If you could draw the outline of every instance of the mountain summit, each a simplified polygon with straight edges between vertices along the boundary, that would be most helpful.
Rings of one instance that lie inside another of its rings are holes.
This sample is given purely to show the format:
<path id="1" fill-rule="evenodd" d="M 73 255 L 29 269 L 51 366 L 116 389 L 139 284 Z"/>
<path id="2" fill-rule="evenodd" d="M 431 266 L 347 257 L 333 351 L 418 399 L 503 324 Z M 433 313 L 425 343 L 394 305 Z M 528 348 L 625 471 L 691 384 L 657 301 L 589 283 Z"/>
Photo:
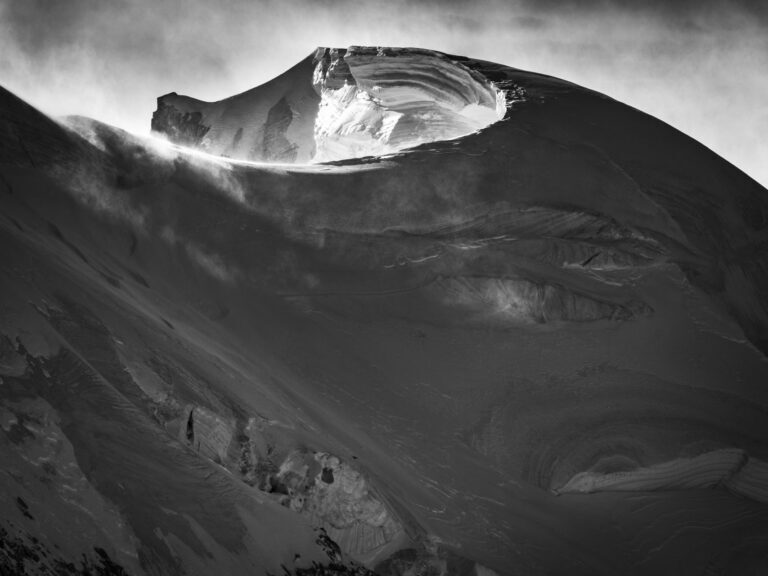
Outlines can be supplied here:
<path id="1" fill-rule="evenodd" d="M 426 142 L 459 138 L 504 117 L 506 97 L 487 77 L 451 57 L 430 50 L 352 47 L 348 49 L 318 48 L 315 54 L 271 82 L 220 102 L 208 103 L 172 93 L 158 98 L 158 107 L 152 118 L 152 129 L 179 144 L 196 147 L 210 153 L 246 160 L 297 163 L 334 160 L 390 153 Z"/>

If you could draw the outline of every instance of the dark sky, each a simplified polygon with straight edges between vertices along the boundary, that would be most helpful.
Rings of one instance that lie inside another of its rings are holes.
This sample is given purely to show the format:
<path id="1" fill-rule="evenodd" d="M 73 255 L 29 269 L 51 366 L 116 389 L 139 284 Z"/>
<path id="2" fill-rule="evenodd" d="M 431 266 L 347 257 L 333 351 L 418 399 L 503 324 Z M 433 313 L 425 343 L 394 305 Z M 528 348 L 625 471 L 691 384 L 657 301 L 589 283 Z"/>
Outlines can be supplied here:
<path id="1" fill-rule="evenodd" d="M 138 132 L 147 132 L 157 96 L 174 90 L 204 99 L 219 99 L 250 88 L 282 72 L 320 45 L 345 46 L 352 44 L 419 46 L 486 59 L 562 77 L 597 90 L 653 114 L 692 135 L 768 186 L 768 2 L 696 0 L 590 0 L 448 1 L 248 0 L 0 0 L 0 83 L 51 114 L 80 113 Z"/>

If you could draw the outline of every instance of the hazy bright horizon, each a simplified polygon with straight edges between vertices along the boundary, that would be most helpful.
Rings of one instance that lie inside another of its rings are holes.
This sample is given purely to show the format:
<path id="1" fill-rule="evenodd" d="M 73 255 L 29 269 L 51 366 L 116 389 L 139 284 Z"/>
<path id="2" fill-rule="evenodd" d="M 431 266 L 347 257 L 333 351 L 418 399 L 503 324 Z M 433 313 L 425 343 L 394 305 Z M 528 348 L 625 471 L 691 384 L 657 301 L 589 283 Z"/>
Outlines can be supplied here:
<path id="1" fill-rule="evenodd" d="M 158 96 L 173 91 L 206 100 L 218 100 L 254 87 L 283 72 L 319 46 L 380 45 L 421 47 L 474 57 L 564 78 L 604 93 L 662 119 L 700 141 L 768 187 L 768 6 L 742 1 L 686 0 L 669 4 L 661 0 L 639 3 L 628 0 L 541 0 L 456 2 L 435 0 L 375 2 L 339 0 L 264 1 L 226 0 L 219 2 L 159 0 L 153 2 L 116 0 L 0 0 L 0 84 L 51 115 L 82 114 L 139 133 L 147 133 Z"/>

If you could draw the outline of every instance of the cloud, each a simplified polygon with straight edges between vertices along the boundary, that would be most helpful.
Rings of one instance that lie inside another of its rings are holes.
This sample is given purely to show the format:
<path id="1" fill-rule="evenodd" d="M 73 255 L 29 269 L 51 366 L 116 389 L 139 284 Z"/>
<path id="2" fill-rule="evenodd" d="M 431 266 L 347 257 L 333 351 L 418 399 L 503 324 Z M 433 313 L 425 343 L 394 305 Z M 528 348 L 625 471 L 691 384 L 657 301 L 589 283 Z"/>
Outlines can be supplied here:
<path id="1" fill-rule="evenodd" d="M 274 77 L 310 53 L 316 46 L 362 44 L 428 47 L 558 76 L 598 90 L 658 117 L 688 133 L 768 186 L 768 142 L 764 137 L 768 115 L 768 4 L 762 2 L 699 0 L 633 2 L 629 0 L 484 0 L 480 1 L 444 0 L 369 2 L 362 0 L 283 1 L 123 0 L 0 0 L 0 82 L 33 104 L 53 114 L 80 113 L 138 132 L 147 132 L 157 96 L 174 91 L 207 100 L 216 100 L 248 89 Z"/>

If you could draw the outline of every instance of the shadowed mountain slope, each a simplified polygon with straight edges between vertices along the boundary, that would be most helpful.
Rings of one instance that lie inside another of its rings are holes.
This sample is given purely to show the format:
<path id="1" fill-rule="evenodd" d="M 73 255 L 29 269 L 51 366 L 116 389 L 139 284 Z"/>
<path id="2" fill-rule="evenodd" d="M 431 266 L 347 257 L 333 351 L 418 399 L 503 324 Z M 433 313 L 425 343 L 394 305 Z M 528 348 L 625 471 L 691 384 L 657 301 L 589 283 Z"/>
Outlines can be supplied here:
<path id="1" fill-rule="evenodd" d="M 436 58 L 450 85 L 464 75 L 502 96 L 502 118 L 439 141 L 386 140 L 385 154 L 307 165 L 318 116 L 304 121 L 297 155 L 276 164 L 238 162 L 132 135 L 83 117 L 56 124 L 5 91 L 0 94 L 0 170 L 2 307 L 0 311 L 0 431 L 3 565 L 13 544 L 28 563 L 39 545 L 63 562 L 117 563 L 131 574 L 277 573 L 320 574 L 319 563 L 344 572 L 472 574 L 759 574 L 768 567 L 768 445 L 767 192 L 706 148 L 652 117 L 569 82 L 480 61 L 423 51 L 352 48 L 373 78 L 402 57 L 391 90 L 420 84 Z M 237 118 L 278 116 L 300 91 L 311 102 L 312 76 L 326 57 L 340 70 L 338 52 L 322 50 L 268 85 L 219 103 L 220 120 L 207 125 L 213 143 L 235 139 Z M 348 77 L 328 86 L 324 90 L 351 90 Z M 338 136 L 334 151 L 358 150 Z M 353 90 L 371 90 L 357 75 Z"/>

